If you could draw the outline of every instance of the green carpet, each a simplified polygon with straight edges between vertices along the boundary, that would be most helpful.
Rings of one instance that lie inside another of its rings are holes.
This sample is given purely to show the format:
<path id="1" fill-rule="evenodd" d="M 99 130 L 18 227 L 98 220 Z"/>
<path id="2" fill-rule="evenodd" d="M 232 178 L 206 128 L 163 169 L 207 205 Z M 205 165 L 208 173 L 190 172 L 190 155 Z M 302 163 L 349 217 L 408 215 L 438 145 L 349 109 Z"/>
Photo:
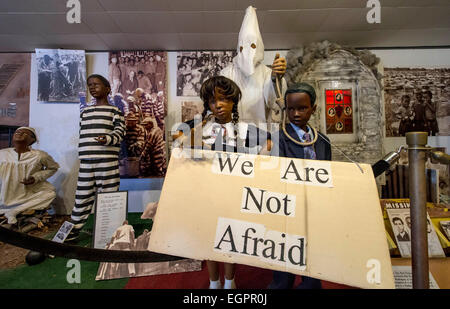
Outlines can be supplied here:
<path id="1" fill-rule="evenodd" d="M 74 266 L 66 267 L 69 259 L 54 257 L 56 258 L 48 258 L 42 263 L 34 266 L 22 265 L 14 269 L 0 270 L 0 289 L 119 289 L 124 287 L 130 278 L 100 281 L 94 281 L 99 267 L 99 262 L 94 262 L 80 261 L 80 283 L 68 283 L 67 278 L 68 273 L 73 271 Z M 128 218 L 129 223 L 135 228 L 135 237 L 139 236 L 145 229 L 151 230 L 152 224 L 152 220 L 144 220 L 140 219 L 141 213 L 129 213 Z M 90 247 L 92 242 L 93 217 L 92 214 L 82 231 L 78 245 L 81 246 Z M 44 238 L 51 239 L 54 233 Z"/>

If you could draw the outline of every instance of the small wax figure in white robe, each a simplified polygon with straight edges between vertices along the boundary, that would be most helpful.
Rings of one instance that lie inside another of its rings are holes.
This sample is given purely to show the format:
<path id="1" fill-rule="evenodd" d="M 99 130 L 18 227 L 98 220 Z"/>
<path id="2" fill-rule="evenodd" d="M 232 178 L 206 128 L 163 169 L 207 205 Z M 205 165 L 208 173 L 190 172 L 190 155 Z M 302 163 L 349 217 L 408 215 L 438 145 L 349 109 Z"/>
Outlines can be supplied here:
<path id="1" fill-rule="evenodd" d="M 264 46 L 260 32 L 255 9 L 251 6 L 246 9 L 246 13 L 239 34 L 237 50 L 237 55 L 230 64 L 221 71 L 221 75 L 233 80 L 239 87 L 242 93 L 242 97 L 239 106 L 239 116 L 241 121 L 258 125 L 262 123 L 281 123 L 281 112 L 279 107 L 276 103 L 276 95 L 275 88 L 272 78 L 272 73 L 276 73 L 283 76 L 286 70 L 286 62 L 284 58 L 275 59 L 271 69 L 266 66 L 263 62 L 264 58 Z M 284 78 L 281 78 L 281 91 L 282 97 L 287 87 Z"/>
<path id="2" fill-rule="evenodd" d="M 50 155 L 43 151 L 31 149 L 30 145 L 36 140 L 36 135 L 33 128 L 22 127 L 17 130 L 13 137 L 14 148 L 9 148 L 0 150 L 0 214 L 4 214 L 7 219 L 9 224 L 13 224 L 17 223 L 16 216 L 21 213 L 27 210 L 41 210 L 49 207 L 56 196 L 55 188 L 46 180 L 58 171 L 59 166 Z"/>

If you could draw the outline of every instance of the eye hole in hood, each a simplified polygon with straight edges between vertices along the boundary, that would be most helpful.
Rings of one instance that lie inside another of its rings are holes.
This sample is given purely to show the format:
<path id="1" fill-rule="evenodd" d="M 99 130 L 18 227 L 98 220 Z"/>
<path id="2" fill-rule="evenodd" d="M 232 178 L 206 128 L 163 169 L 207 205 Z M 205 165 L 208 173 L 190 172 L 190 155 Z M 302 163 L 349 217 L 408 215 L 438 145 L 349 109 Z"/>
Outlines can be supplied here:
<path id="1" fill-rule="evenodd" d="M 246 12 L 239 34 L 237 50 L 238 54 L 234 60 L 241 71 L 247 76 L 253 75 L 256 66 L 264 60 L 264 46 L 260 32 L 255 8 L 249 6 L 246 10 Z"/>

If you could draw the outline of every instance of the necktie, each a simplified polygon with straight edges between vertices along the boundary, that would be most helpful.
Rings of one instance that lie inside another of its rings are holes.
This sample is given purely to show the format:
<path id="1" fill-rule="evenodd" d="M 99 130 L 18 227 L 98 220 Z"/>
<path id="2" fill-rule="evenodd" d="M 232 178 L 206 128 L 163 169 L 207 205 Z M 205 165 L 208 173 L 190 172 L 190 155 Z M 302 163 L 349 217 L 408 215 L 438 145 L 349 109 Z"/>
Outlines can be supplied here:
<path id="1" fill-rule="evenodd" d="M 305 159 L 310 159 L 315 160 L 316 158 L 316 154 L 312 145 L 310 146 L 305 146 L 304 149 Z M 304 141 L 307 142 L 311 142 L 311 136 L 309 133 L 305 133 L 303 137 Z"/>

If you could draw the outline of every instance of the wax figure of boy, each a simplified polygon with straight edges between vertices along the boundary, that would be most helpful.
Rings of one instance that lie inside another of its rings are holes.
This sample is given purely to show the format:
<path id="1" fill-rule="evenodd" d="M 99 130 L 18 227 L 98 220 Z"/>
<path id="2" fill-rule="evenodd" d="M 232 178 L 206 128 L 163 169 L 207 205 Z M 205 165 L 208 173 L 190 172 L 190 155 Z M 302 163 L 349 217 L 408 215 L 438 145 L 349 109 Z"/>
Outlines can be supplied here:
<path id="1" fill-rule="evenodd" d="M 91 94 L 96 100 L 96 105 L 85 107 L 80 116 L 80 128 L 79 151 L 80 166 L 75 199 L 75 205 L 72 211 L 71 217 L 71 221 L 75 224 L 66 241 L 75 241 L 78 237 L 80 231 L 86 222 L 92 209 L 95 198 L 96 190 L 104 192 L 113 192 L 118 190 L 120 185 L 118 156 L 120 148 L 120 144 L 125 134 L 124 116 L 118 107 L 108 104 L 108 95 L 111 91 L 111 87 L 107 79 L 100 75 L 90 75 L 87 80 L 88 87 Z"/>
<path id="2" fill-rule="evenodd" d="M 258 153 L 262 151 L 270 151 L 271 147 L 270 134 L 263 131 L 250 124 L 239 122 L 238 104 L 241 97 L 241 92 L 238 86 L 231 80 L 222 76 L 217 76 L 209 79 L 202 84 L 200 96 L 204 103 L 203 121 L 194 127 L 195 124 L 193 120 L 186 123 L 191 130 L 184 134 L 180 131 L 172 137 L 175 139 L 175 144 L 185 148 L 187 143 L 188 147 L 195 147 L 191 136 L 195 134 L 195 130 L 202 130 L 202 147 L 208 149 L 224 151 L 237 152 Z M 219 263 L 214 261 L 207 261 L 210 283 L 210 289 L 217 289 L 221 288 L 219 276 Z M 235 271 L 234 264 L 224 263 L 225 275 L 225 280 L 224 289 L 235 289 L 234 275 Z"/>
<path id="3" fill-rule="evenodd" d="M 298 142 L 307 143 L 315 139 L 314 135 L 318 131 L 313 131 L 308 124 L 309 119 L 316 109 L 315 101 L 316 95 L 314 88 L 306 83 L 300 83 L 290 86 L 287 90 L 284 98 L 286 106 L 286 112 L 289 122 L 286 126 L 286 133 Z M 300 145 L 294 142 L 287 136 L 282 129 L 279 133 L 279 143 L 274 145 L 272 153 L 281 157 L 285 157 L 318 160 L 331 160 L 331 147 L 329 143 L 329 139 L 323 134 L 318 134 L 316 142 L 311 145 Z M 295 280 L 295 275 L 290 273 L 284 272 L 274 271 L 273 280 L 268 288 L 277 289 L 287 289 L 292 288 Z M 302 276 L 302 283 L 296 288 L 303 289 L 314 289 L 321 288 L 321 284 L 320 280 L 304 276 Z M 275 153 L 278 149 L 279 154 Z"/>
<path id="4" fill-rule="evenodd" d="M 1 185 L 0 202 L 0 214 L 4 214 L 7 219 L 9 224 L 13 224 L 17 223 L 16 216 L 26 210 L 41 210 L 49 207 L 56 196 L 55 189 L 46 179 L 55 174 L 59 166 L 50 155 L 43 151 L 32 149 L 31 145 L 37 141 L 36 133 L 34 129 L 29 127 L 22 127 L 17 129 L 13 136 L 13 143 L 14 147 L 0 150 L 0 181 Z"/>

